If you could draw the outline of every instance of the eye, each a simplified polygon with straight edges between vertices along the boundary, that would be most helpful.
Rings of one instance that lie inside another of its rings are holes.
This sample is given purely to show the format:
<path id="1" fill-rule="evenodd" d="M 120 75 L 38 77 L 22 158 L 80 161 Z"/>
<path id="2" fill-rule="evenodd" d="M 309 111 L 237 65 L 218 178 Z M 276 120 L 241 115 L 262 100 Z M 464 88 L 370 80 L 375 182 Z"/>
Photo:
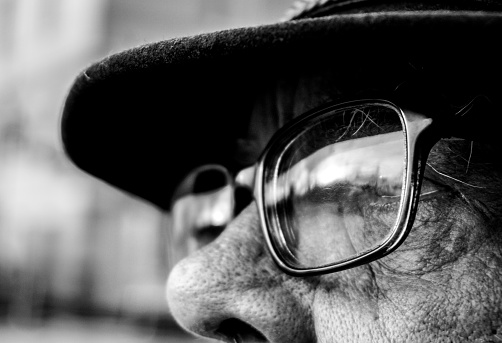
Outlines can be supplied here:
<path id="1" fill-rule="evenodd" d="M 290 251 L 294 251 L 295 257 L 301 264 L 311 266 L 318 266 L 356 256 L 360 253 L 376 247 L 387 239 L 394 228 L 398 216 L 402 189 L 402 169 L 395 168 L 395 172 L 382 173 L 383 168 L 366 168 L 362 164 L 357 166 L 357 170 L 342 165 L 337 175 L 344 175 L 333 182 L 325 185 L 317 185 L 306 190 L 301 194 L 289 192 L 287 197 L 276 204 L 282 230 L 282 236 Z"/>

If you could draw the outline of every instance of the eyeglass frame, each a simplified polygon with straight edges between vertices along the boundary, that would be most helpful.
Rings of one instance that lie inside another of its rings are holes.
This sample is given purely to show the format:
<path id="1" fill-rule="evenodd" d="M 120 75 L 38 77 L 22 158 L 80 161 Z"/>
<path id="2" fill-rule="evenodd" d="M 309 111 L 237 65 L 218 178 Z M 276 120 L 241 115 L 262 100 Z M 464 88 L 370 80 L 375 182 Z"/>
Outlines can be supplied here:
<path id="1" fill-rule="evenodd" d="M 452 115 L 447 115 L 442 120 L 438 118 L 432 118 L 417 111 L 405 110 L 390 101 L 382 99 L 361 99 L 339 103 L 326 105 L 322 108 L 302 115 L 278 130 L 271 139 L 251 170 L 246 169 L 237 174 L 235 179 L 237 184 L 251 186 L 258 209 L 261 226 L 268 249 L 274 261 L 279 268 L 289 275 L 301 277 L 318 275 L 342 271 L 363 265 L 377 260 L 395 251 L 406 239 L 413 226 L 420 197 L 420 190 L 426 163 L 431 149 L 439 140 L 453 136 L 451 130 L 445 129 L 445 122 L 452 119 Z M 362 106 L 379 105 L 393 108 L 400 118 L 404 135 L 405 163 L 404 167 L 402 192 L 397 219 L 390 235 L 382 242 L 375 247 L 356 256 L 339 262 L 311 268 L 297 268 L 288 262 L 286 258 L 281 256 L 280 247 L 276 247 L 272 237 L 271 227 L 264 202 L 265 178 L 266 161 L 274 145 L 292 130 L 301 126 L 307 122 L 330 111 L 338 110 L 348 107 Z M 476 97 L 468 104 L 454 114 L 455 117 L 461 117 L 471 110 L 475 101 L 479 99 L 486 99 L 482 97 Z M 243 172 L 248 174 L 244 177 Z"/>

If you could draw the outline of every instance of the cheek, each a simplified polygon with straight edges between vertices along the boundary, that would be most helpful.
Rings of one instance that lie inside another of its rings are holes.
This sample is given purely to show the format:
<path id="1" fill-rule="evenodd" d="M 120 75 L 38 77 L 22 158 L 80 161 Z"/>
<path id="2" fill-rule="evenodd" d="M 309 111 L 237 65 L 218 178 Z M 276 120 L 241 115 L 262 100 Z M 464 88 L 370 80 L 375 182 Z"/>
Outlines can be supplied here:
<path id="1" fill-rule="evenodd" d="M 450 195 L 445 195 L 435 200 L 424 202 L 420 205 L 414 227 L 404 244 L 395 252 L 373 264 L 379 288 L 379 309 L 381 321 L 388 323 L 389 335 L 410 341 L 440 341 L 449 339 L 463 341 L 473 341 L 477 339 L 490 337 L 497 332 L 502 320 L 500 305 L 502 293 L 502 260 L 500 256 L 500 246 L 487 235 L 489 223 L 484 216 L 472 209 L 460 198 Z"/>
<path id="2" fill-rule="evenodd" d="M 502 313 L 500 307 L 502 285 L 499 272 L 490 271 L 484 262 L 480 263 L 475 256 L 470 256 L 470 260 L 464 259 L 451 266 L 445 268 L 440 272 L 423 275 L 419 277 L 410 275 L 393 278 L 385 281 L 382 285 L 389 286 L 383 300 L 379 304 L 381 321 L 388 324 L 388 336 L 395 337 L 397 341 L 418 342 L 432 341 L 436 342 L 451 341 L 472 342 L 497 341 L 501 338 L 494 339 L 502 323 Z M 496 263 L 500 269 L 500 259 Z"/>
<path id="3" fill-rule="evenodd" d="M 467 342 L 497 341 L 496 337 L 501 333 L 498 328 L 502 327 L 502 312 L 500 308 L 502 283 L 500 272 L 502 268 L 501 260 L 492 254 L 478 251 L 478 255 L 460 259 L 455 265 L 445 266 L 442 270 L 422 275 L 408 274 L 390 275 L 383 276 L 376 271 L 376 291 L 371 297 L 365 289 L 364 274 L 345 275 L 347 281 L 323 279 L 326 287 L 319 285 L 313 306 L 316 332 L 320 342 L 344 341 L 349 342 L 369 341 L 374 342 L 448 342 L 452 341 Z"/>
<path id="4" fill-rule="evenodd" d="M 378 286 L 371 269 L 366 265 L 337 273 L 322 276 L 315 292 L 315 296 L 312 308 L 317 336 L 319 342 L 381 342 L 386 341 L 386 327 L 389 323 L 383 323 L 379 321 L 380 314 L 378 294 Z"/>

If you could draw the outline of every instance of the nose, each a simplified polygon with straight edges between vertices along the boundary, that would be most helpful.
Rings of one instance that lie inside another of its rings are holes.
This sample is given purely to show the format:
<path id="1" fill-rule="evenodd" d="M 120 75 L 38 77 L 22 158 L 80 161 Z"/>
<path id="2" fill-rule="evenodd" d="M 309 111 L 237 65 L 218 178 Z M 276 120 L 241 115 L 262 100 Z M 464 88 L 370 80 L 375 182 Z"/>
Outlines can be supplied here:
<path id="1" fill-rule="evenodd" d="M 173 268 L 167 283 L 167 299 L 172 314 L 179 324 L 187 330 L 197 335 L 229 342 L 313 342 L 315 337 L 309 308 L 310 301 L 305 284 L 299 279 L 292 278 L 282 273 L 275 265 L 265 249 L 264 239 L 260 230 L 257 210 L 254 203 L 246 208 L 225 230 L 215 241 L 183 260 Z"/>

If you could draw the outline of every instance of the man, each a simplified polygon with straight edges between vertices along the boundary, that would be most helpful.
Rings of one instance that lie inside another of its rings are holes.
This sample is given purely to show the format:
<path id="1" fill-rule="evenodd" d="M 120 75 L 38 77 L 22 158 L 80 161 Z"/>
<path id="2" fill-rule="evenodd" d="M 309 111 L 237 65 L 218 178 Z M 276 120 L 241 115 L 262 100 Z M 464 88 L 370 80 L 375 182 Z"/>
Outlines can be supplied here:
<path id="1" fill-rule="evenodd" d="M 498 46 L 502 29 L 502 2 L 494 1 L 395 2 L 362 0 L 304 2 L 289 20 L 275 25 L 233 30 L 151 44 L 109 57 L 81 73 L 67 98 L 62 121 L 63 140 L 67 153 L 80 168 L 173 214 L 173 235 L 192 253 L 174 267 L 166 287 L 170 309 L 180 325 L 195 334 L 231 342 L 502 342 L 501 168 L 497 121 L 502 103 L 502 55 Z"/>

